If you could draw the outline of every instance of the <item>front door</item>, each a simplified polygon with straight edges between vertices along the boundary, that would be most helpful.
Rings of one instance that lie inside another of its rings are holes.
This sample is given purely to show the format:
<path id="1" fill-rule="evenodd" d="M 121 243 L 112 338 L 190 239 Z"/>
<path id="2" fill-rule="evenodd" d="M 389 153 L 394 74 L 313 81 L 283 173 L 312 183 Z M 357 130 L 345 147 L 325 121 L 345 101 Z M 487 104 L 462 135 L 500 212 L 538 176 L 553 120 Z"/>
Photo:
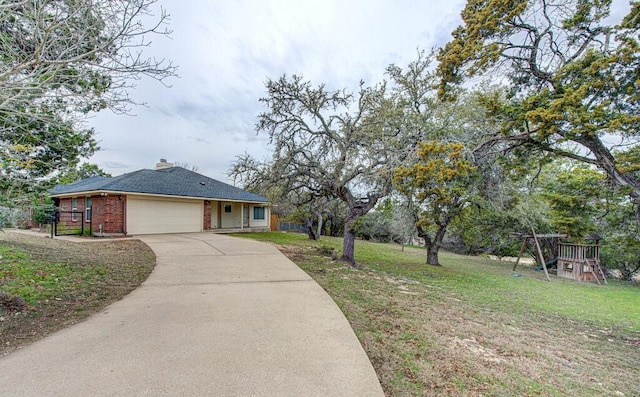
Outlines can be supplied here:
<path id="1" fill-rule="evenodd" d="M 249 227 L 249 205 L 244 205 L 243 208 L 243 227 Z"/>

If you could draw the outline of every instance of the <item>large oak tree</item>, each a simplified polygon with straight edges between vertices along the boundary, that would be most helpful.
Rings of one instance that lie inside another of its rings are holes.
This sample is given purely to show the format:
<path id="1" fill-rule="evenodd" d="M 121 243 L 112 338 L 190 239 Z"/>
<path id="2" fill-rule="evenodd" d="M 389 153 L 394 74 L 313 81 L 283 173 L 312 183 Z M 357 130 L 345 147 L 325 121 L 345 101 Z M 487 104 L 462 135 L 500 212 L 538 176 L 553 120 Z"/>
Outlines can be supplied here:
<path id="1" fill-rule="evenodd" d="M 530 156 L 549 154 L 570 158 L 600 168 L 615 185 L 627 188 L 635 204 L 640 204 L 640 181 L 638 174 L 640 159 L 640 3 L 632 2 L 626 17 L 614 25 L 607 22 L 611 5 L 611 0 L 469 0 L 462 14 L 463 24 L 453 32 L 453 40 L 446 45 L 439 54 L 440 95 L 445 98 L 450 97 L 452 87 L 474 76 L 490 77 L 495 81 L 508 81 L 507 96 L 494 95 L 485 97 L 485 106 L 502 128 L 486 139 L 488 145 Z"/>
<path id="2" fill-rule="evenodd" d="M 269 163 L 270 179 L 290 192 L 298 192 L 310 200 L 317 198 L 339 199 L 346 204 L 346 211 L 342 260 L 354 263 L 355 226 L 357 221 L 377 204 L 378 200 L 387 195 L 391 188 L 392 171 L 400 160 L 391 143 L 397 134 L 378 118 L 384 99 L 384 87 L 365 87 L 362 82 L 357 92 L 353 93 L 343 90 L 329 90 L 323 85 L 315 86 L 296 75 L 289 77 L 285 76 L 266 82 L 267 96 L 261 99 L 266 109 L 259 117 L 257 130 L 268 134 L 274 149 L 273 156 Z"/>
<path id="3" fill-rule="evenodd" d="M 415 200 L 418 210 L 415 222 L 418 231 L 418 235 L 424 239 L 427 252 L 427 264 L 440 266 L 438 254 L 443 242 L 444 237 L 451 222 L 460 215 L 471 199 L 470 194 L 476 168 L 469 159 L 465 158 L 464 144 L 456 142 L 432 141 L 423 141 L 418 144 L 418 161 L 409 166 L 402 166 L 397 169 L 394 176 L 394 180 L 399 191 Z"/>
<path id="4" fill-rule="evenodd" d="M 401 145 L 404 161 L 396 170 L 394 176 L 395 187 L 405 198 L 408 208 L 413 215 L 418 234 L 424 241 L 427 253 L 427 264 L 439 265 L 438 255 L 449 227 L 475 199 L 480 181 L 478 175 L 488 168 L 483 164 L 478 164 L 472 150 L 477 144 L 478 137 L 485 133 L 488 123 L 478 108 L 474 94 L 459 92 L 458 100 L 445 103 L 438 99 L 436 93 L 437 80 L 432 67 L 433 56 L 421 51 L 417 60 L 410 63 L 404 69 L 394 65 L 388 67 L 387 72 L 393 84 L 391 105 L 387 107 L 388 117 L 399 132 L 398 141 Z"/>

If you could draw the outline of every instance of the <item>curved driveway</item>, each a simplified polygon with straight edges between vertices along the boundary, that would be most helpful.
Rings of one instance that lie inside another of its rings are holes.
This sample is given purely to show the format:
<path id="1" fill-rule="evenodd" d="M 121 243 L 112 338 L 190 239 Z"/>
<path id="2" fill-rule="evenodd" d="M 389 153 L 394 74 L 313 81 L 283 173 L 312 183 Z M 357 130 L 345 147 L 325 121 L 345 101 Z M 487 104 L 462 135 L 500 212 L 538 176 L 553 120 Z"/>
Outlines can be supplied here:
<path id="1" fill-rule="evenodd" d="M 147 281 L 125 298 L 81 323 L 61 331 L 0 359 L 0 396 L 139 396 L 178 395 L 217 396 L 382 396 L 383 392 L 370 362 L 342 313 L 325 292 L 307 275 L 272 246 L 254 241 L 209 233 L 171 235 L 152 235 L 139 237 L 156 252 L 157 265 Z"/>

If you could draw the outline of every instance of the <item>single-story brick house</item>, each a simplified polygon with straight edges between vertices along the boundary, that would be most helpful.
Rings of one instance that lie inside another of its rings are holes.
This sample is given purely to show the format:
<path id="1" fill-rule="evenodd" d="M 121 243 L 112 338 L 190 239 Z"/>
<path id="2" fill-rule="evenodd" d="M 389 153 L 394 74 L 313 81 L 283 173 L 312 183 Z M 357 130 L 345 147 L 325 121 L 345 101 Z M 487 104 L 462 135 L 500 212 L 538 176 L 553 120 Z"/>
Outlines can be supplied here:
<path id="1" fill-rule="evenodd" d="M 114 177 L 96 176 L 69 184 L 56 186 L 48 192 L 61 211 L 78 211 L 67 222 L 68 226 L 77 226 L 72 223 L 85 222 L 85 229 L 89 229 L 93 235 L 125 235 L 213 231 L 269 230 L 270 206 L 266 198 L 180 167 L 176 167 L 162 159 L 155 170 L 144 169 Z"/>

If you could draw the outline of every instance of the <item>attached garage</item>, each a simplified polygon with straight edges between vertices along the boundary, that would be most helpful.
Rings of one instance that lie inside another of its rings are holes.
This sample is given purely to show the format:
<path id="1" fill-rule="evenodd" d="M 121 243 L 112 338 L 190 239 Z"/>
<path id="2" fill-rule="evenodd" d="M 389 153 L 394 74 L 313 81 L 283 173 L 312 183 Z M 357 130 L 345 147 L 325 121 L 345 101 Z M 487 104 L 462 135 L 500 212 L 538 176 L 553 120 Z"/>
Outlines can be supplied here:
<path id="1" fill-rule="evenodd" d="M 151 234 L 166 233 L 199 232 L 203 230 L 203 200 L 189 200 L 171 199 L 128 196 L 126 208 L 126 222 L 127 234 Z"/>
<path id="2" fill-rule="evenodd" d="M 114 177 L 95 176 L 65 185 L 58 185 L 49 191 L 57 208 L 82 211 L 82 215 L 64 225 L 73 227 L 83 224 L 93 234 L 100 237 L 145 234 L 183 233 L 213 230 L 220 231 L 269 230 L 270 209 L 268 199 L 186 169 L 174 166 L 162 159 L 155 170 L 144 169 Z"/>

